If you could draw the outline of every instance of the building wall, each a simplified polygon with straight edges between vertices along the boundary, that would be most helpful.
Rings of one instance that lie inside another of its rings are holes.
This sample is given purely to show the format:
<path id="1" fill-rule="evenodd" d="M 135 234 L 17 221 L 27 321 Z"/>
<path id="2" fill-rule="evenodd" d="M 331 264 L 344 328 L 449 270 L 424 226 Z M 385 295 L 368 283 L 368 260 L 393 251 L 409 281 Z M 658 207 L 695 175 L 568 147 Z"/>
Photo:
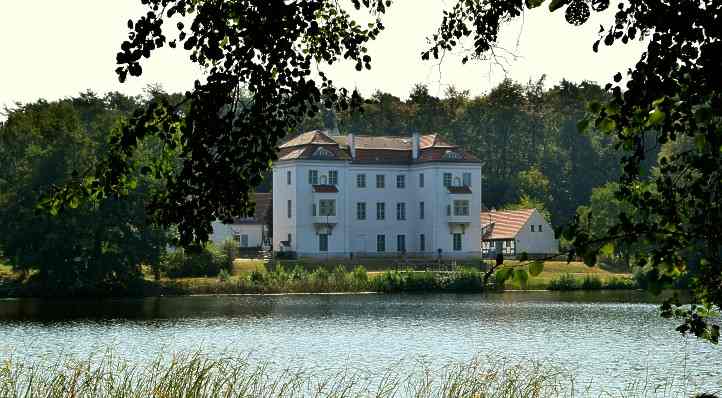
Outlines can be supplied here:
<path id="1" fill-rule="evenodd" d="M 384 165 L 354 164 L 343 161 L 292 161 L 274 163 L 274 250 L 278 249 L 281 240 L 286 240 L 287 232 L 294 235 L 292 247 L 301 256 L 348 256 L 351 252 L 364 255 L 398 255 L 397 235 L 405 235 L 406 252 L 410 254 L 435 255 L 440 247 L 444 256 L 466 256 L 479 254 L 480 229 L 479 220 L 481 197 L 481 170 L 479 164 L 430 163 L 417 165 Z M 469 200 L 469 216 L 464 221 L 468 221 L 468 226 L 463 230 L 461 251 L 453 251 L 453 232 L 461 232 L 461 227 L 450 227 L 445 206 L 455 199 Z M 319 184 L 331 169 L 338 172 L 338 193 L 314 193 L 308 178 L 309 170 L 318 170 Z M 472 176 L 472 194 L 460 195 L 451 195 L 443 185 L 443 172 L 451 172 L 454 178 L 461 180 L 463 172 L 470 172 Z M 312 205 L 316 203 L 318 215 L 319 208 L 318 203 L 322 199 L 336 199 L 336 216 L 327 218 L 312 215 Z M 328 237 L 328 252 L 319 252 L 319 233 L 327 232 L 325 228 L 318 227 L 327 221 L 333 226 Z M 366 220 L 357 220 L 357 202 L 366 202 Z M 376 205 L 379 201 L 385 203 L 385 220 L 376 220 Z M 377 251 L 377 237 L 380 233 L 385 236 L 386 250 L 381 253 Z M 405 220 L 397 220 L 397 203 L 405 203 Z M 289 220 L 286 213 L 287 198 L 293 199 L 293 217 Z M 366 188 L 357 187 L 357 174 L 366 174 Z M 384 175 L 385 188 L 376 188 L 376 175 Z M 397 175 L 405 175 L 405 188 L 397 188 Z M 425 235 L 426 247 L 424 252 L 419 251 L 420 234 Z M 291 186 L 287 185 L 286 173 L 290 169 L 294 177 Z M 419 204 L 423 200 L 425 211 L 424 219 L 419 218 Z M 424 187 L 419 187 L 419 176 L 424 173 Z"/>
<path id="2" fill-rule="evenodd" d="M 235 234 L 248 236 L 248 243 L 247 247 L 260 247 L 262 244 L 264 226 L 259 224 L 225 224 L 219 221 L 212 222 L 213 231 L 211 235 L 210 239 L 215 245 L 220 245 L 227 240 L 236 240 L 240 245 L 241 241 L 240 236 L 238 239 L 234 238 Z"/>
<path id="3" fill-rule="evenodd" d="M 516 253 L 520 255 L 523 251 L 529 254 L 557 254 L 559 250 L 559 242 L 554 236 L 554 232 L 552 227 L 538 211 L 534 211 L 516 237 Z M 534 232 L 531 232 L 531 225 L 534 225 Z M 540 224 L 543 231 L 539 232 Z"/>

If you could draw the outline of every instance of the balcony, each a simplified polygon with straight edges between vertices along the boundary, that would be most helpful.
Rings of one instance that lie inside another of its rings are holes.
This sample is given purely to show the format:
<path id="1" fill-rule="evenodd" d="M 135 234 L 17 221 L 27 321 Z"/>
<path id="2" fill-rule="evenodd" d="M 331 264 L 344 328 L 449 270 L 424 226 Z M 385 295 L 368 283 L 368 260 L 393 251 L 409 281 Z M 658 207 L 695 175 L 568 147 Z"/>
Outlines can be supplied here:
<path id="1" fill-rule="evenodd" d="M 338 223 L 338 217 L 334 215 L 335 216 L 324 216 L 318 215 L 316 216 L 312 216 L 312 222 L 316 231 L 316 233 L 321 234 L 330 234 L 334 228 Z"/>

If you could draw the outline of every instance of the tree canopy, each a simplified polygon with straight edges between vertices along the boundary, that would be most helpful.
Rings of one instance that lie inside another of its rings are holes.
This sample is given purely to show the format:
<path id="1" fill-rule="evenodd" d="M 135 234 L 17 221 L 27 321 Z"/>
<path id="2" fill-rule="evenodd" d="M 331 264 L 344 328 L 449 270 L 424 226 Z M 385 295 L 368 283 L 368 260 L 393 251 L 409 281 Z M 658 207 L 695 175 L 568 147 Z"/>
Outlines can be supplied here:
<path id="1" fill-rule="evenodd" d="M 274 160 L 276 141 L 290 132 L 303 118 L 321 112 L 321 107 L 343 110 L 359 105 L 359 98 L 320 73 L 318 79 L 310 77 L 318 64 L 333 64 L 343 58 L 352 60 L 358 70 L 372 66 L 366 45 L 383 30 L 382 16 L 391 2 L 379 0 L 351 0 L 348 5 L 338 1 L 196 0 L 141 0 L 148 10 L 147 15 L 128 23 L 129 39 L 120 45 L 117 74 L 121 80 L 142 74 L 141 60 L 161 46 L 181 47 L 188 52 L 190 59 L 207 69 L 207 81 L 197 83 L 179 104 L 160 98 L 138 113 L 112 140 L 100 173 L 56 191 L 52 207 L 61 207 L 90 191 L 99 197 L 126 190 L 134 183 L 131 154 L 144 137 L 157 136 L 165 149 L 180 152 L 180 170 L 165 168 L 157 163 L 142 170 L 167 179 L 167 190 L 152 197 L 156 215 L 164 223 L 178 223 L 182 242 L 188 244 L 206 239 L 212 219 L 248 212 L 249 192 Z M 704 307 L 722 304 L 722 201 L 719 197 L 721 164 L 722 126 L 720 89 L 722 85 L 722 3 L 716 0 L 626 0 L 618 3 L 612 20 L 589 43 L 595 49 L 647 38 L 647 49 L 633 69 L 614 75 L 614 82 L 607 86 L 611 98 L 603 99 L 588 109 L 594 115 L 578 126 L 583 129 L 593 127 L 612 136 L 622 156 L 618 198 L 631 204 L 638 217 L 631 221 L 623 212 L 610 231 L 611 239 L 638 239 L 650 250 L 639 256 L 638 266 L 647 268 L 650 281 L 663 285 L 681 273 L 691 273 L 694 299 Z M 531 8 L 547 5 L 551 12 L 562 10 L 568 24 L 583 25 L 593 12 L 602 12 L 611 6 L 609 0 L 458 0 L 445 14 L 429 48 L 421 51 L 421 59 L 440 58 L 444 53 L 470 41 L 473 49 L 463 61 L 493 56 L 500 26 Z M 696 144 L 691 148 L 662 159 L 655 175 L 643 175 L 643 164 L 651 147 L 687 136 Z M 600 249 L 610 242 L 595 239 L 573 224 L 564 234 L 573 243 L 574 251 L 593 265 Z M 679 330 L 718 341 L 720 327 L 708 324 L 696 307 L 684 312 L 685 322 Z M 493 103 L 503 109 L 515 98 L 506 88 L 493 97 Z M 345 8 L 349 5 L 367 11 L 370 21 L 356 21 Z M 576 134 L 575 126 L 567 121 L 561 125 L 571 141 Z M 416 123 L 429 123 L 425 114 L 419 113 Z M 435 105 L 428 102 L 416 102 L 419 108 Z"/>

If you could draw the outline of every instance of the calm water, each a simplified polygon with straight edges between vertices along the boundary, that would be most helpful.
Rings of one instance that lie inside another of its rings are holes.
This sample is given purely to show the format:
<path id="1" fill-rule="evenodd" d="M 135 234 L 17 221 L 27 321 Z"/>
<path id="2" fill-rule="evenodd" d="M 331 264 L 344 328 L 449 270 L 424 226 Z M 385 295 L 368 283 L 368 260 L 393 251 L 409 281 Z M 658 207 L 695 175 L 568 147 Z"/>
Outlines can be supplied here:
<path id="1" fill-rule="evenodd" d="M 722 348 L 690 338 L 686 340 L 674 331 L 675 321 L 660 319 L 656 305 L 640 292 L 510 292 L 489 295 L 326 295 L 256 296 L 207 296 L 93 301 L 0 300 L 0 359 L 11 355 L 16 358 L 51 358 L 63 355 L 83 357 L 110 347 L 124 357 L 138 362 L 148 360 L 162 353 L 200 350 L 211 355 L 234 354 L 286 366 L 333 368 L 350 367 L 374 372 L 402 362 L 409 363 L 419 359 L 438 365 L 457 360 L 467 360 L 477 355 L 504 358 L 516 362 L 538 360 L 573 371 L 577 380 L 616 389 L 633 380 L 658 381 L 660 374 L 686 384 L 693 390 L 702 385 L 708 391 L 722 391 Z"/>

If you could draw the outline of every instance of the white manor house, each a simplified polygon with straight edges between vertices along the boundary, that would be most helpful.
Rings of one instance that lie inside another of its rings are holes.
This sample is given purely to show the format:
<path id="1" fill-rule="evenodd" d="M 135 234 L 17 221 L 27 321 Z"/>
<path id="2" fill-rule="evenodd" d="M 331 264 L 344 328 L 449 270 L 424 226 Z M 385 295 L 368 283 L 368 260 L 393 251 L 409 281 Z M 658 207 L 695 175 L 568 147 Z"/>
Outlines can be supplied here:
<path id="1" fill-rule="evenodd" d="M 384 136 L 332 135 L 323 131 L 310 131 L 279 145 L 278 159 L 273 165 L 273 250 L 295 251 L 299 256 L 363 256 L 378 255 L 397 256 L 401 254 L 452 257 L 480 256 L 481 163 L 479 159 L 436 134 L 423 135 L 414 134 L 409 137 Z"/>

